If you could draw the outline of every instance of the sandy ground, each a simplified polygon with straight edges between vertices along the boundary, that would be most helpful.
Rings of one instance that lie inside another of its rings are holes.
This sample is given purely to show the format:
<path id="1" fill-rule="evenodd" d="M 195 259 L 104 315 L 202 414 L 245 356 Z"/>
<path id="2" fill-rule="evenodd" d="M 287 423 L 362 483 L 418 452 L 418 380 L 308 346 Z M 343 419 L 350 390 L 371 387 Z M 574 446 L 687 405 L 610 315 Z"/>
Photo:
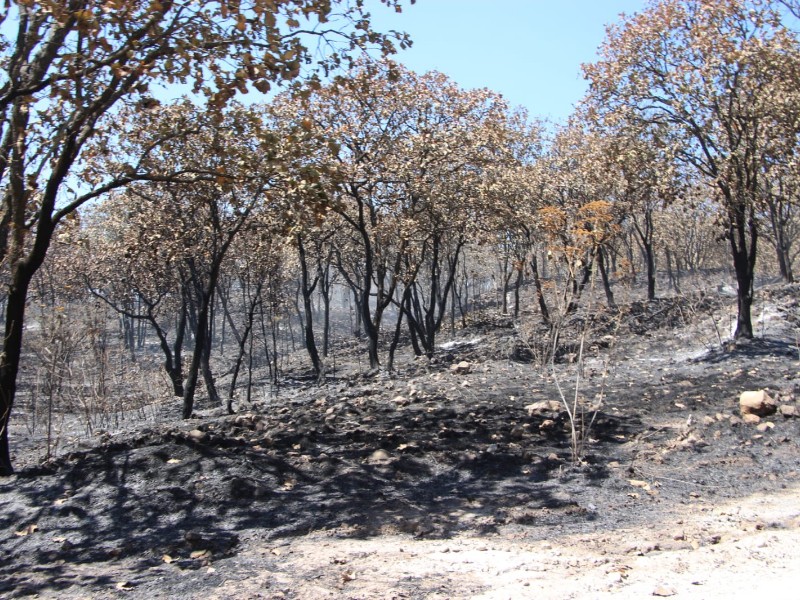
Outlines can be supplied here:
<path id="1" fill-rule="evenodd" d="M 504 537 L 463 538 L 441 541 L 418 541 L 395 537 L 356 542 L 302 539 L 274 551 L 284 552 L 285 562 L 276 579 L 285 581 L 285 593 L 300 598 L 471 598 L 491 600 L 522 598 L 553 599 L 614 597 L 632 599 L 656 596 L 674 596 L 684 598 L 798 598 L 800 564 L 800 488 L 796 487 L 766 497 L 761 494 L 717 506 L 693 506 L 671 521 L 611 532 L 597 531 L 534 542 Z M 218 588 L 214 597 L 259 596 L 258 582 L 235 583 Z M 409 581 L 416 581 L 419 588 L 427 588 L 423 594 L 403 592 Z"/>

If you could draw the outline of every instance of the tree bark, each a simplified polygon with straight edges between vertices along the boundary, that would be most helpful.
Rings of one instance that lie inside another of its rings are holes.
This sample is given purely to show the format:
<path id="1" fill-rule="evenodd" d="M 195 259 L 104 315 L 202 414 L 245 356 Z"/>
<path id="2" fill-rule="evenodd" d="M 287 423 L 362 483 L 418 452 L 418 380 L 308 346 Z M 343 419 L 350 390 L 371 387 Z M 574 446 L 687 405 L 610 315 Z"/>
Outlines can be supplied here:
<path id="1" fill-rule="evenodd" d="M 310 279 L 305 248 L 302 236 L 298 234 L 296 238 L 301 268 L 301 292 L 303 300 L 304 318 L 304 337 L 306 349 L 312 363 L 313 370 L 318 377 L 322 374 L 323 367 L 317 347 L 314 332 L 314 326 L 313 309 L 311 301 L 312 295 L 319 281 L 319 276 L 315 277 L 312 282 Z"/>
<path id="2" fill-rule="evenodd" d="M 21 353 L 24 319 L 28 289 L 32 273 L 21 264 L 15 271 L 6 301 L 6 310 L 5 333 L 3 344 L 3 352 L 0 358 L 0 476 L 8 476 L 13 474 L 14 470 L 11 462 L 8 432 L 8 427 L 13 408 L 17 387 L 17 378 Z"/>
<path id="3" fill-rule="evenodd" d="M 744 338 L 753 339 L 753 329 L 751 315 L 752 307 L 758 233 L 752 205 L 747 212 L 749 212 L 749 218 L 745 216 L 745 209 L 741 207 L 736 207 L 734 219 L 729 228 L 729 238 L 737 281 L 737 321 L 734 339 Z"/>
<path id="4" fill-rule="evenodd" d="M 598 251 L 598 265 L 607 301 L 607 304 L 610 309 L 615 309 L 616 305 L 608 274 L 607 263 L 607 256 L 605 250 L 601 247 Z"/>

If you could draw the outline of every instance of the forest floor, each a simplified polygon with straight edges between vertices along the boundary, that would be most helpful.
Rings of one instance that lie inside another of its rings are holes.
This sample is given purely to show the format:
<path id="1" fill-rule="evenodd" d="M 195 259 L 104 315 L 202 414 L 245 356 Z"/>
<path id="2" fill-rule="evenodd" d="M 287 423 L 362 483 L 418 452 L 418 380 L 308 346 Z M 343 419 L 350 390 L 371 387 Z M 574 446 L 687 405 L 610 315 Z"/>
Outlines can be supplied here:
<path id="1" fill-rule="evenodd" d="M 571 353 L 551 368 L 538 366 L 534 350 L 506 320 L 487 318 L 465 329 L 432 360 L 404 362 L 396 376 L 341 372 L 324 386 L 286 385 L 278 396 L 229 416 L 209 408 L 190 421 L 179 421 L 175 404 L 164 407 L 157 420 L 98 435 L 45 464 L 37 464 L 26 449 L 37 440 L 13 430 L 19 474 L 0 481 L 0 597 L 83 598 L 442 598 L 730 598 L 743 597 L 797 598 L 800 552 L 800 419 L 776 413 L 750 425 L 739 417 L 738 396 L 745 390 L 767 390 L 787 414 L 800 411 L 800 286 L 771 286 L 757 292 L 755 340 L 733 344 L 725 341 L 733 297 L 628 304 L 618 316 L 594 322 L 579 361 L 576 335 Z M 581 404 L 599 409 L 578 464 L 571 460 L 569 417 L 563 406 L 529 406 L 543 400 L 562 402 L 558 388 L 571 403 L 577 391 Z"/>

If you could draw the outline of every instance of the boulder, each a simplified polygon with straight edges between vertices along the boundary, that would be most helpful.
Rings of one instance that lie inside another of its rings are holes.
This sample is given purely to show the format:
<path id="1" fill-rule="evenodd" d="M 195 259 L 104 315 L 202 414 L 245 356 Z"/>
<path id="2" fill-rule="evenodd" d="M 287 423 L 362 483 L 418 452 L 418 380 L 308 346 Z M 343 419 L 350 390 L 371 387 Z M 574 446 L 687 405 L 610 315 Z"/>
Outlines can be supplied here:
<path id="1" fill-rule="evenodd" d="M 452 373 L 459 374 L 467 374 L 471 372 L 472 366 L 470 362 L 466 361 L 460 361 L 459 363 L 451 365 L 450 369 Z"/>
<path id="2" fill-rule="evenodd" d="M 194 442 L 199 443 L 205 442 L 208 437 L 206 433 L 198 429 L 193 429 L 186 434 L 188 439 Z"/>
<path id="3" fill-rule="evenodd" d="M 786 418 L 797 417 L 798 413 L 797 406 L 785 404 L 780 406 L 779 410 L 782 416 Z"/>
<path id="4" fill-rule="evenodd" d="M 551 429 L 555 427 L 555 423 L 552 419 L 547 419 L 542 422 L 539 427 L 540 430 L 546 430 Z"/>
<path id="5" fill-rule="evenodd" d="M 552 400 L 543 400 L 524 406 L 530 416 L 545 413 L 556 413 L 560 412 L 562 406 L 560 402 Z"/>
<path id="6" fill-rule="evenodd" d="M 740 412 L 743 416 L 749 414 L 761 417 L 773 414 L 777 411 L 777 403 L 763 390 L 757 391 L 746 391 L 741 394 L 739 400 Z"/>
<path id="7" fill-rule="evenodd" d="M 366 462 L 369 464 L 383 464 L 387 463 L 391 461 L 391 456 L 386 450 L 382 449 L 377 449 L 368 457 Z"/>

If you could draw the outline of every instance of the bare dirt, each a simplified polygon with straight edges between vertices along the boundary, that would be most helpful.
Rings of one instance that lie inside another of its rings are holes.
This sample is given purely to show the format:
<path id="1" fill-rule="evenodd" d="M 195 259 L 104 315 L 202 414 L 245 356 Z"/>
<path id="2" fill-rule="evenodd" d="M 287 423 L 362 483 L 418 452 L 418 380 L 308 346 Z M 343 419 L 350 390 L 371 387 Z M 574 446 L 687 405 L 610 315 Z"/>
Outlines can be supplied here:
<path id="1" fill-rule="evenodd" d="M 397 375 L 344 373 L 322 386 L 291 385 L 268 402 L 244 407 L 233 417 L 210 410 L 189 421 L 176 420 L 177 406 L 164 406 L 159 420 L 104 434 L 43 465 L 26 458 L 30 438 L 17 447 L 18 474 L 0 482 L 0 596 L 7 598 L 517 598 L 726 598 L 745 597 L 796 598 L 800 555 L 800 418 L 775 414 L 754 425 L 740 422 L 737 398 L 743 390 L 765 390 L 782 405 L 800 412 L 800 286 L 764 288 L 758 295 L 756 340 L 726 344 L 731 298 L 631 304 L 617 317 L 595 320 L 581 362 L 567 352 L 553 369 L 543 369 L 520 352 L 519 332 L 502 319 L 474 323 L 431 361 L 409 361 Z M 540 400 L 574 399 L 576 381 L 580 398 L 599 409 L 579 464 L 571 460 L 569 419 L 566 410 L 529 411 L 526 407 Z M 464 359 L 470 363 L 467 373 L 450 369 Z"/>

